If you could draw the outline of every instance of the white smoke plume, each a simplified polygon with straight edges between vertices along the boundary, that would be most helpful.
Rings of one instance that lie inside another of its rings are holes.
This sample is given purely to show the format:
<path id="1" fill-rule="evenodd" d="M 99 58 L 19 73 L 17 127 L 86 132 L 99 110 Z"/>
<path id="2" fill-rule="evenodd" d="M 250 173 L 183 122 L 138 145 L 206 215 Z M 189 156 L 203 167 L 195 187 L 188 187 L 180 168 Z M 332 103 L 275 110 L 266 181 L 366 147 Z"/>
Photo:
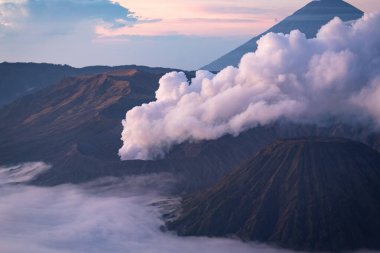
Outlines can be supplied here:
<path id="1" fill-rule="evenodd" d="M 136 107 L 128 112 L 123 122 L 124 130 L 122 134 L 123 146 L 119 151 L 122 160 L 137 159 L 152 159 L 163 157 L 173 145 L 188 141 L 209 140 L 216 139 L 227 134 L 238 136 L 241 132 L 259 125 L 264 125 L 280 119 L 317 122 L 329 118 L 338 118 L 342 120 L 369 120 L 380 126 L 380 13 L 368 14 L 353 24 L 347 24 L 336 18 L 322 28 L 315 39 L 308 39 L 300 31 L 293 31 L 288 35 L 268 33 L 259 40 L 257 52 L 247 54 L 242 58 L 238 68 L 228 67 L 215 75 L 207 71 L 198 71 L 190 83 L 183 72 L 171 72 L 161 78 L 159 88 L 156 93 L 156 101 Z"/>

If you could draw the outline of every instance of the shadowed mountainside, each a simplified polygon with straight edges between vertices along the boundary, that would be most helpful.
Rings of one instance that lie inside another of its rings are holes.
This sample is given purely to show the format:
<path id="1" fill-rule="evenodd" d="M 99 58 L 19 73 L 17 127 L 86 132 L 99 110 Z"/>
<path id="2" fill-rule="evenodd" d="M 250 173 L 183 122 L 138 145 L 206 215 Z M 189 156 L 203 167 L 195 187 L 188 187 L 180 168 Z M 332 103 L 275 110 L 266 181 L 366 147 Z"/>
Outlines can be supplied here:
<path id="1" fill-rule="evenodd" d="M 262 150 L 206 191 L 200 192 L 184 199 L 181 214 L 176 221 L 169 223 L 169 228 L 177 230 L 180 235 L 197 236 L 225 236 L 235 234 L 243 239 L 264 242 L 298 250 L 309 250 L 337 251 L 364 248 L 380 249 L 380 153 L 363 144 L 343 139 L 331 139 L 309 138 L 278 141 Z"/>
<path id="2" fill-rule="evenodd" d="M 98 149 L 94 155 L 105 159 L 111 152 L 113 158 L 117 158 L 117 149 L 110 151 L 107 145 L 108 141 L 107 136 L 112 133 L 121 134 L 120 120 L 124 115 L 126 110 L 130 109 L 136 105 L 154 100 L 154 92 L 158 86 L 157 82 L 162 74 L 143 73 L 136 70 L 127 70 L 89 76 L 66 78 L 56 85 L 40 92 L 23 98 L 4 108 L 0 112 L 0 118 L 5 119 L 0 122 L 0 128 L 3 133 L 0 138 L 3 146 L 10 145 L 18 148 L 17 152 L 19 156 L 26 160 L 37 159 L 35 153 L 44 154 L 45 158 L 55 157 L 57 153 L 75 144 L 84 152 L 89 152 L 89 144 L 80 142 L 84 139 L 98 143 Z M 3 160 L 12 155 L 13 149 L 2 150 Z"/>

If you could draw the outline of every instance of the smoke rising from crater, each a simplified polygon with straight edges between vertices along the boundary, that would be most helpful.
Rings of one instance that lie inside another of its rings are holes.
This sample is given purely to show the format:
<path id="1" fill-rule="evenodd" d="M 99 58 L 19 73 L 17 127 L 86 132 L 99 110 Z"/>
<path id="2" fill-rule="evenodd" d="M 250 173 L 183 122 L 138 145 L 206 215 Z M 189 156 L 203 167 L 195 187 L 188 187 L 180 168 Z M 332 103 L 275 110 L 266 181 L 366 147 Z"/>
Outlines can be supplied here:
<path id="1" fill-rule="evenodd" d="M 159 88 L 156 93 L 156 101 L 136 107 L 127 112 L 122 135 L 123 145 L 119 152 L 121 159 L 153 159 L 164 156 L 172 146 L 187 141 L 212 140 L 227 134 L 237 135 L 246 130 L 259 125 L 263 125 L 282 119 L 299 122 L 307 121 L 316 123 L 329 118 L 338 118 L 343 121 L 370 120 L 376 125 L 380 125 L 380 30 L 380 13 L 367 15 L 353 24 L 347 24 L 336 18 L 322 28 L 315 39 L 308 39 L 300 31 L 293 31 L 288 35 L 268 33 L 258 41 L 258 48 L 256 52 L 247 54 L 242 58 L 238 68 L 228 67 L 215 75 L 207 71 L 198 71 L 190 83 L 183 72 L 171 72 L 161 78 Z"/>

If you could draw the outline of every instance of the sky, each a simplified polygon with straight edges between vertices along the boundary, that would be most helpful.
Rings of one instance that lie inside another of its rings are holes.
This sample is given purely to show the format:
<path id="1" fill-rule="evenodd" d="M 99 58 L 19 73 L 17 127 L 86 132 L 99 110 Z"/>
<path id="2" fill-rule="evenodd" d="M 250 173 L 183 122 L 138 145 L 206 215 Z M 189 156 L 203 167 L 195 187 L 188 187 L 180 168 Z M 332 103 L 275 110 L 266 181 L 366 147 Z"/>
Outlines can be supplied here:
<path id="1" fill-rule="evenodd" d="M 92 65 L 119 65 L 134 64 L 152 66 L 172 67 L 190 70 L 199 68 L 238 46 L 254 36 L 264 31 L 310 1 L 306 0 L 287 1 L 283 0 L 268 1 L 264 0 L 237 0 L 233 1 L 225 0 L 124 0 L 0 0 L 0 61 L 17 62 L 45 62 L 71 65 L 77 67 Z M 380 11 L 378 0 L 351 0 L 347 1 L 366 12 Z"/>

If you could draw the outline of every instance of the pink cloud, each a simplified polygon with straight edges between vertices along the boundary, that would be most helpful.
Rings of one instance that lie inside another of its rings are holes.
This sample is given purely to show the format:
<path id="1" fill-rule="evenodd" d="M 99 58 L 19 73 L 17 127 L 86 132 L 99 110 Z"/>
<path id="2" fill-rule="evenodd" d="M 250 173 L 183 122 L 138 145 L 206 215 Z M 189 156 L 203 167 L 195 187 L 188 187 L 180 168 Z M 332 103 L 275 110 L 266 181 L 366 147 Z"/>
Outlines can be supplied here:
<path id="1" fill-rule="evenodd" d="M 203 1 L 197 0 L 191 1 L 179 0 L 175 1 L 153 0 L 140 1 L 128 0 L 117 0 L 117 2 L 135 13 L 135 15 L 143 19 L 150 19 L 161 20 L 160 22 L 137 24 L 132 27 L 112 28 L 106 25 L 99 25 L 96 30 L 98 35 L 102 37 L 106 37 L 127 35 L 148 36 L 180 35 L 197 36 L 250 36 L 261 32 L 275 23 L 275 18 L 279 17 L 279 14 L 269 15 L 267 10 L 268 4 L 263 1 L 256 3 L 238 0 L 233 3 L 227 0 L 213 1 L 215 0 Z"/>
<path id="2" fill-rule="evenodd" d="M 263 1 L 253 1 L 237 0 L 233 2 L 226 0 L 192 0 L 194 1 L 182 0 L 169 1 L 165 0 L 113 0 L 132 11 L 143 20 L 160 20 L 160 22 L 143 22 L 132 26 L 116 28 L 105 25 L 99 25 L 96 29 L 97 34 L 101 37 L 128 36 L 155 36 L 176 35 L 199 36 L 251 36 L 259 34 L 283 18 L 287 16 L 310 1 L 311 0 L 302 0 L 291 3 L 283 0 Z M 373 11 L 380 10 L 380 6 L 378 6 L 378 0 L 349 0 L 349 2 L 366 11 Z"/>

